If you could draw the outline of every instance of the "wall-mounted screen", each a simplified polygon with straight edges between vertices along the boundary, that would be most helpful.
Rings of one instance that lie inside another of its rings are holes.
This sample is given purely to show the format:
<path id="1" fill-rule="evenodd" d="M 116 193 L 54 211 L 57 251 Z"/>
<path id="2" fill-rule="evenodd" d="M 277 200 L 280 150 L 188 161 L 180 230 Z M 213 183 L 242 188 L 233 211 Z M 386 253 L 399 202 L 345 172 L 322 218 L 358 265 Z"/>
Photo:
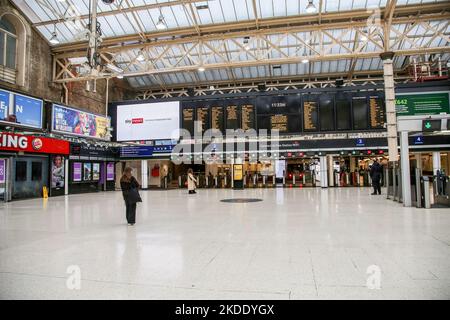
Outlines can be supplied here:
<path id="1" fill-rule="evenodd" d="M 89 181 L 91 180 L 92 168 L 92 164 L 90 163 L 84 163 L 83 166 L 83 177 L 84 181 Z"/>
<path id="2" fill-rule="evenodd" d="M 321 95 L 319 99 L 319 104 L 320 112 L 319 110 L 320 127 L 321 131 L 331 131 L 335 130 L 335 120 L 334 101 L 333 97 L 329 95 Z"/>
<path id="3" fill-rule="evenodd" d="M 195 108 L 193 107 L 183 107 L 182 112 L 182 129 L 186 130 L 192 135 L 194 135 L 194 126 L 195 116 L 194 111 L 195 113 Z"/>
<path id="4" fill-rule="evenodd" d="M 240 129 L 240 111 L 237 105 L 230 105 L 226 107 L 226 129 L 230 129 L 235 130 Z"/>
<path id="5" fill-rule="evenodd" d="M 43 100 L 34 98 L 5 90 L 0 90 L 0 122 L 11 123 L 20 126 L 38 129 L 42 129 L 43 121 Z"/>
<path id="6" fill-rule="evenodd" d="M 98 139 L 109 140 L 108 135 L 108 128 L 110 125 L 110 119 L 106 117 L 71 108 L 69 107 L 56 104 L 53 104 L 52 117 L 52 131 L 64 134 L 93 138 Z"/>
<path id="7" fill-rule="evenodd" d="M 101 180 L 100 179 L 100 164 L 98 163 L 93 163 L 92 170 L 92 180 L 97 181 Z"/>
<path id="8" fill-rule="evenodd" d="M 303 102 L 303 107 L 304 127 L 304 131 L 318 131 L 319 129 L 318 116 L 318 109 L 317 102 L 312 99 L 305 99 Z"/>
<path id="9" fill-rule="evenodd" d="M 171 139 L 178 140 L 180 135 L 179 129 L 180 125 L 180 101 L 168 101 L 168 102 L 121 105 L 117 105 L 117 141 L 134 141 Z"/>
<path id="10" fill-rule="evenodd" d="M 55 155 L 53 156 L 52 157 L 52 182 L 51 184 L 52 188 L 62 188 L 64 187 L 65 177 L 65 171 L 64 156 L 59 155 Z"/>
<path id="11" fill-rule="evenodd" d="M 337 96 L 336 99 L 336 110 L 337 126 L 337 130 L 351 130 L 351 103 L 350 99 L 346 99 L 346 97 L 341 96 Z"/>
<path id="12" fill-rule="evenodd" d="M 73 181 L 76 182 L 81 182 L 82 180 L 83 175 L 82 174 L 82 163 L 78 162 L 74 162 L 73 165 Z"/>
<path id="13" fill-rule="evenodd" d="M 211 108 L 211 129 L 220 130 L 220 132 L 224 133 L 224 112 L 223 107 L 219 106 L 214 106 L 212 107 Z"/>
<path id="14" fill-rule="evenodd" d="M 384 102 L 382 98 L 377 95 L 370 95 L 369 98 L 370 123 L 370 127 L 374 129 L 379 129 L 384 128 L 384 127 L 386 120 L 386 116 Z"/>
<path id="15" fill-rule="evenodd" d="M 209 122 L 210 115 L 209 108 L 207 107 L 199 107 L 196 109 L 197 117 L 197 121 L 200 122 L 201 122 L 201 130 L 203 134 L 206 130 L 210 129 L 210 120 Z"/>

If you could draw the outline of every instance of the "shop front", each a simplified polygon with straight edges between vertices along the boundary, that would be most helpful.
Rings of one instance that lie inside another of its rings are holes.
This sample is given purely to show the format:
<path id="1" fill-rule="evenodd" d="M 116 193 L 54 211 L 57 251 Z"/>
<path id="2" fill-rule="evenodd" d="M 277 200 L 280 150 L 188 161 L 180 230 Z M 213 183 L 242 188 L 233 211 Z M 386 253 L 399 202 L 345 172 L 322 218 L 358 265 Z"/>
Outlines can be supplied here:
<path id="1" fill-rule="evenodd" d="M 0 134 L 0 200 L 7 201 L 40 197 L 44 196 L 44 187 L 50 196 L 55 196 L 60 194 L 64 194 L 66 170 L 64 164 L 69 154 L 69 142 L 57 139 L 4 132 Z"/>
<path id="2" fill-rule="evenodd" d="M 68 163 L 69 173 L 69 185 L 68 194 L 74 194 L 105 191 L 115 191 L 115 158 L 113 150 L 107 147 L 74 143 L 72 143 L 70 149 L 70 155 Z"/>

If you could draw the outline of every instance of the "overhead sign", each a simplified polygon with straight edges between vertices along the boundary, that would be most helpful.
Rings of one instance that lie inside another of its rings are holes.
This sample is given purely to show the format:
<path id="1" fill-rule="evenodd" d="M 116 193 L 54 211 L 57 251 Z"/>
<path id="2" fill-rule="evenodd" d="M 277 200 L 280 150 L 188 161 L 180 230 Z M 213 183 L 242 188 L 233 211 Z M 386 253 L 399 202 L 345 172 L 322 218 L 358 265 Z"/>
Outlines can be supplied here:
<path id="1" fill-rule="evenodd" d="M 16 152 L 25 152 L 38 153 L 53 154 L 68 155 L 70 151 L 70 145 L 68 141 L 49 138 L 30 136 L 8 133 L 0 133 L 0 150 Z"/>
<path id="2" fill-rule="evenodd" d="M 365 142 L 364 139 L 358 138 L 356 141 L 356 146 L 359 147 L 363 147 L 365 146 Z"/>
<path id="3" fill-rule="evenodd" d="M 424 143 L 424 137 L 422 136 L 418 136 L 414 138 L 414 144 L 417 145 L 423 145 Z"/>
<path id="4" fill-rule="evenodd" d="M 445 113 L 450 114 L 449 92 L 437 92 L 435 93 L 423 93 L 401 94 L 396 94 L 396 108 L 397 116 L 416 115 L 433 115 Z"/>
<path id="5" fill-rule="evenodd" d="M 151 157 L 153 154 L 153 148 L 155 147 L 149 146 L 130 146 L 128 147 L 124 147 L 120 148 L 120 157 L 123 158 L 132 158 Z"/>
<path id="6" fill-rule="evenodd" d="M 5 90 L 0 90 L 0 122 L 11 123 L 20 126 L 39 129 L 42 129 L 43 119 L 43 100 L 34 98 Z"/>
<path id="7" fill-rule="evenodd" d="M 110 118 L 67 107 L 61 105 L 53 104 L 52 117 L 52 131 L 60 133 L 97 139 L 108 140 L 108 128 L 110 125 Z"/>
<path id="8" fill-rule="evenodd" d="M 422 127 L 422 131 L 425 132 L 431 132 L 440 131 L 441 129 L 441 120 L 423 120 Z"/>

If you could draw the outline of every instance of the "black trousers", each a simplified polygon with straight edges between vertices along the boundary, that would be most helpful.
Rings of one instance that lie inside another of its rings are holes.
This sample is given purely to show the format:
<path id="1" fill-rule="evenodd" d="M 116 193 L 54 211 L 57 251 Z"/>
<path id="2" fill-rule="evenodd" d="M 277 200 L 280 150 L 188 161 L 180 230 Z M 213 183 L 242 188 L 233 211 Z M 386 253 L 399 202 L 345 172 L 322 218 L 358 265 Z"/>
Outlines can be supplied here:
<path id="1" fill-rule="evenodd" d="M 377 194 L 377 193 L 381 195 L 381 182 L 379 181 L 372 181 L 372 183 L 374 191 L 373 193 L 376 194 Z"/>
<path id="2" fill-rule="evenodd" d="M 136 203 L 132 204 L 127 201 L 125 201 L 126 209 L 126 218 L 128 223 L 131 224 L 135 224 L 136 220 L 136 209 L 137 205 Z"/>

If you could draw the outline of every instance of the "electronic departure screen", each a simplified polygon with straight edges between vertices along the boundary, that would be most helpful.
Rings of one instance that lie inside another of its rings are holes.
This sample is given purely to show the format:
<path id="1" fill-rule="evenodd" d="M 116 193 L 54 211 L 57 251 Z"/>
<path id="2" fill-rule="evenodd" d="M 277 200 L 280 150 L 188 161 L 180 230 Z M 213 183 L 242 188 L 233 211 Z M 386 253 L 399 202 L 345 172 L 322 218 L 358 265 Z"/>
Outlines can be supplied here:
<path id="1" fill-rule="evenodd" d="M 213 106 L 211 109 L 211 129 L 213 129 L 220 130 L 224 135 L 224 111 L 223 107 L 219 106 Z"/>
<path id="2" fill-rule="evenodd" d="M 339 99 L 341 100 L 336 100 L 336 110 L 337 126 L 337 130 L 350 130 L 351 128 L 351 103 L 349 99 Z"/>
<path id="3" fill-rule="evenodd" d="M 321 95 L 319 100 L 320 114 L 320 129 L 323 131 L 330 131 L 335 130 L 334 108 L 334 104 L 333 97 L 326 95 Z"/>
<path id="4" fill-rule="evenodd" d="M 182 128 L 188 131 L 192 136 L 194 133 L 194 108 L 192 107 L 184 107 L 182 110 Z"/>
<path id="5" fill-rule="evenodd" d="M 245 130 L 246 131 L 252 129 L 256 129 L 255 122 L 255 107 L 252 105 L 245 105 L 241 106 L 241 129 Z"/>
<path id="6" fill-rule="evenodd" d="M 369 128 L 368 117 L 367 96 L 362 96 L 360 97 L 353 97 L 352 102 L 353 109 L 354 129 L 357 130 L 366 130 Z"/>
<path id="7" fill-rule="evenodd" d="M 240 120 L 239 113 L 239 109 L 237 105 L 230 105 L 226 107 L 226 129 L 231 129 L 235 130 L 239 129 L 240 125 L 239 118 Z"/>
<path id="8" fill-rule="evenodd" d="M 196 109 L 197 115 L 197 121 L 201 122 L 202 124 L 202 133 L 203 133 L 210 128 L 209 113 L 209 107 L 199 107 Z"/>
<path id="9" fill-rule="evenodd" d="M 371 96 L 369 97 L 370 119 L 370 127 L 374 129 L 380 129 L 384 128 L 384 125 L 386 121 L 386 118 L 385 107 L 383 99 L 378 96 Z"/>
<path id="10" fill-rule="evenodd" d="M 309 100 L 304 100 L 303 104 L 304 118 L 304 131 L 318 131 L 319 128 L 318 123 L 318 110 L 317 103 L 318 102 Z"/>

